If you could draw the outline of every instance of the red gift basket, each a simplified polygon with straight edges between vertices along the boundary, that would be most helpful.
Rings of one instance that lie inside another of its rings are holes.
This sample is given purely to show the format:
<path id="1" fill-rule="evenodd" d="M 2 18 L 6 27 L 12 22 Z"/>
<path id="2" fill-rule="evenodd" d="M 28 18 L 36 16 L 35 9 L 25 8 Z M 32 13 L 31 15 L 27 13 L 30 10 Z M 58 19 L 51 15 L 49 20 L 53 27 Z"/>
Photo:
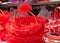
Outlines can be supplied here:
<path id="1" fill-rule="evenodd" d="M 57 6 L 53 12 L 55 12 L 51 14 L 54 14 L 54 18 L 49 21 L 50 22 L 46 24 L 45 27 L 46 30 L 45 31 L 46 33 L 44 37 L 45 42 L 50 43 L 60 43 L 60 17 L 59 16 L 57 17 L 56 15 L 60 15 L 59 13 L 60 9 L 59 5 L 58 8 Z"/>
<path id="2" fill-rule="evenodd" d="M 54 8 L 51 14 L 51 19 L 60 19 L 60 6 L 58 6 Z M 58 7 L 58 8 L 57 9 L 57 7 Z"/>
<path id="3" fill-rule="evenodd" d="M 28 3 L 23 3 L 25 4 L 22 4 L 18 6 L 16 11 L 13 17 L 13 19 L 5 24 L 4 29 L 5 30 L 1 31 L 2 33 L 0 34 L 3 34 L 4 31 L 4 34 L 1 39 L 3 42 L 10 43 L 42 43 L 42 38 L 44 34 L 44 26 L 46 22 L 47 21 L 43 18 L 38 17 L 33 14 L 30 10 L 30 7 Z M 21 16 L 17 17 L 17 15 L 16 17 L 17 13 L 19 13 L 23 15 L 21 18 Z M 28 14 L 29 13 L 33 16 L 23 16 L 27 14 Z"/>

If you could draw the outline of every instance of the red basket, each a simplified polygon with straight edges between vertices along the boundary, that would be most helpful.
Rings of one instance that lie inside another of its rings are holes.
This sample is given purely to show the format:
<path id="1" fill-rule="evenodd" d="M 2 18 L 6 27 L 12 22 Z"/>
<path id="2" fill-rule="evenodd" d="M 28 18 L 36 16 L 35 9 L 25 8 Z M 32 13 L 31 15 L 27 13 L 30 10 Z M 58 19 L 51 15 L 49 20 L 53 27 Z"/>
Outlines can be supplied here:
<path id="1" fill-rule="evenodd" d="M 6 27 L 7 25 L 7 31 L 11 33 L 17 35 L 15 36 L 20 38 L 18 38 L 19 40 L 19 42 L 23 43 L 27 43 L 25 42 L 30 43 L 40 43 L 40 41 L 41 41 L 44 34 L 44 27 L 43 22 L 42 24 L 43 19 L 33 16 L 28 16 L 30 17 L 20 17 L 13 19 L 14 20 L 10 23 L 7 23 Z M 34 19 L 34 17 L 35 17 L 35 18 Z M 35 22 L 35 20 L 36 20 L 36 21 Z"/>
<path id="2" fill-rule="evenodd" d="M 4 36 L 5 37 L 0 38 L 7 43 L 42 43 L 42 38 L 44 34 L 44 26 L 46 22 L 46 20 L 42 18 L 38 17 L 35 16 L 32 12 L 28 11 L 28 13 L 29 13 L 33 16 L 27 16 L 23 17 L 25 16 L 21 17 L 16 17 L 17 13 L 19 13 L 19 11 L 17 10 L 14 15 L 12 20 L 9 22 L 7 22 L 5 28 L 6 28 L 6 32 Z M 24 12 L 26 10 L 25 8 Z M 21 13 L 21 12 L 20 11 L 20 13 Z M 27 12 L 26 13 L 27 15 Z M 24 13 L 23 12 L 23 14 L 24 14 Z"/>
<path id="3" fill-rule="evenodd" d="M 44 34 L 44 24 L 47 22 L 43 23 L 42 22 L 46 20 L 35 16 L 32 12 L 29 11 L 28 13 L 29 13 L 33 16 L 21 17 L 16 17 L 16 13 L 19 13 L 17 12 L 15 13 L 13 19 L 13 21 L 9 24 L 7 25 L 8 29 L 7 27 L 8 32 L 9 32 L 16 35 L 17 36 L 15 37 L 20 40 L 17 40 L 18 42 L 23 43 L 41 43 L 42 38 Z M 12 27 L 13 28 L 10 27 L 11 25 Z M 18 37 L 19 38 L 17 38 L 17 37 Z"/>
<path id="4" fill-rule="evenodd" d="M 47 31 L 45 31 L 46 33 L 44 37 L 45 42 L 50 43 L 60 43 L 60 13 L 59 6 L 55 8 L 54 9 L 52 13 L 52 18 L 50 22 L 49 20 L 49 24 L 48 22 L 45 28 Z"/>

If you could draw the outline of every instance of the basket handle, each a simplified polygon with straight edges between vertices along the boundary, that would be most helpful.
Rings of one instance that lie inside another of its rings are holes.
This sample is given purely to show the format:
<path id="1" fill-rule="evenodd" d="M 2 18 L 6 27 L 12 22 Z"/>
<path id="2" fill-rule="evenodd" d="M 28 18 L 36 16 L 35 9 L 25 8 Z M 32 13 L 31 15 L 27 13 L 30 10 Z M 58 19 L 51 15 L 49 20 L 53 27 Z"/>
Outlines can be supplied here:
<path id="1" fill-rule="evenodd" d="M 58 19 L 56 17 L 57 12 L 58 14 L 58 8 L 60 11 L 60 6 L 59 6 L 55 8 L 54 11 L 54 19 Z"/>
<path id="2" fill-rule="evenodd" d="M 33 16 L 36 22 L 36 24 L 38 24 L 36 16 L 30 11 L 29 13 Z"/>
<path id="3" fill-rule="evenodd" d="M 36 24 L 38 24 L 37 19 L 34 14 L 30 11 L 27 13 L 30 13 L 34 18 L 36 22 Z M 18 13 L 18 10 L 16 10 L 13 16 L 13 17 L 14 22 L 16 18 L 16 14 Z"/>
<path id="4" fill-rule="evenodd" d="M 0 8 L 0 12 L 3 16 L 5 14 Z"/>

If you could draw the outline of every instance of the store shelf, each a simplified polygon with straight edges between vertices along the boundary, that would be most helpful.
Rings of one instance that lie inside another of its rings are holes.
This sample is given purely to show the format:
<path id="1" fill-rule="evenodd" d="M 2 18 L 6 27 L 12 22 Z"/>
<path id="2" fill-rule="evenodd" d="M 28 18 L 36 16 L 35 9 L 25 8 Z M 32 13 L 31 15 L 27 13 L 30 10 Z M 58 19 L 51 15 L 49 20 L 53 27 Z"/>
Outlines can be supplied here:
<path id="1" fill-rule="evenodd" d="M 0 6 L 2 8 L 10 9 L 8 8 L 12 7 L 16 7 L 21 3 L 13 3 L 3 2 L 5 3 L 1 3 Z M 32 11 L 32 6 L 31 9 Z"/>
<path id="2" fill-rule="evenodd" d="M 0 8 L 4 10 L 10 10 L 11 6 L 12 7 L 16 9 L 16 7 L 20 4 L 15 3 L 11 3 L 5 2 L 0 4 Z"/>
<path id="3" fill-rule="evenodd" d="M 53 1 L 51 2 L 42 2 L 32 3 L 32 5 L 53 5 L 60 4 L 60 1 Z"/>
<path id="4" fill-rule="evenodd" d="M 0 7 L 7 7 L 14 6 L 18 6 L 20 4 L 12 3 L 10 4 L 5 2 L 5 3 L 0 4 Z"/>

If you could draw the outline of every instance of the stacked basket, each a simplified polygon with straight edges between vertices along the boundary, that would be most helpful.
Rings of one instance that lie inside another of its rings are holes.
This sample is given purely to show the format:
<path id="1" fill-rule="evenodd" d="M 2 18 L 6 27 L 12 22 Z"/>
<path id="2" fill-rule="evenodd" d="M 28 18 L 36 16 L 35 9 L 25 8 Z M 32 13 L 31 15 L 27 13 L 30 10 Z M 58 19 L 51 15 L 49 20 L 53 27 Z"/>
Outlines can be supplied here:
<path id="1" fill-rule="evenodd" d="M 45 42 L 50 43 L 60 43 L 60 15 L 59 17 L 60 13 L 60 9 L 59 11 L 60 7 L 58 6 L 55 8 L 54 9 L 52 13 L 53 16 L 51 17 L 53 18 L 48 21 L 50 22 L 45 25 L 45 31 L 46 33 L 44 37 Z"/>

